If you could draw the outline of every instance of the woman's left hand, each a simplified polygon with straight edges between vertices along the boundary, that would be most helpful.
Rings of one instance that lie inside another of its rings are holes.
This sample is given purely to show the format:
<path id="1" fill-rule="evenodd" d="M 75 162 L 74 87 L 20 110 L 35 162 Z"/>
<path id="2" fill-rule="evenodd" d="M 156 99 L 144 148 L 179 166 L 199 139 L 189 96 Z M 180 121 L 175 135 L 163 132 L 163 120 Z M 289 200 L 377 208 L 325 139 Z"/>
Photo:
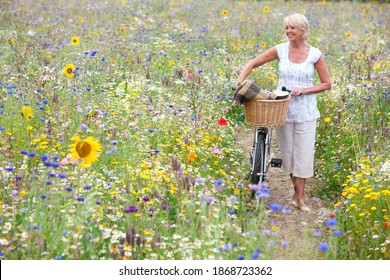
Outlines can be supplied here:
<path id="1" fill-rule="evenodd" d="M 293 88 L 291 91 L 291 95 L 294 96 L 299 96 L 304 94 L 305 89 L 303 88 Z"/>

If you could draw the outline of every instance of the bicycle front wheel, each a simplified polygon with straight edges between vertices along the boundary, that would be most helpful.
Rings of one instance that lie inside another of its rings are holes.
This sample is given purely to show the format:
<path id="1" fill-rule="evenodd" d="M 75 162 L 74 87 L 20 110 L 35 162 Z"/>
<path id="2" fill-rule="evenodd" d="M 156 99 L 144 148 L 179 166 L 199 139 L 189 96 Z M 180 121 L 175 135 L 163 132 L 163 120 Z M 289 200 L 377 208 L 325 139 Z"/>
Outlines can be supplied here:
<path id="1" fill-rule="evenodd" d="M 264 166 L 265 148 L 265 144 L 266 134 L 263 132 L 258 132 L 256 131 L 255 139 L 254 140 L 252 154 L 252 171 L 250 176 L 250 180 L 252 184 L 257 184 L 264 181 Z"/>

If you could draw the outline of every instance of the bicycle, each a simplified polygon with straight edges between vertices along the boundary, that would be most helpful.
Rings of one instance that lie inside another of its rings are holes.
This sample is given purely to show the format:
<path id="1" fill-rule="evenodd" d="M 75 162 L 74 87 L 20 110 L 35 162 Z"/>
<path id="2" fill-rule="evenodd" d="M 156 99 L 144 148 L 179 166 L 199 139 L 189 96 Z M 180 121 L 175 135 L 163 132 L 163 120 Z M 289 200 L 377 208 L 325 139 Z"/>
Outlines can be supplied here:
<path id="1" fill-rule="evenodd" d="M 251 153 L 250 158 L 251 167 L 249 177 L 251 184 L 257 184 L 261 183 L 265 181 L 268 170 L 270 166 L 272 167 L 281 168 L 282 164 L 282 159 L 276 158 L 271 158 L 272 127 L 267 127 L 259 126 L 255 128 L 253 144 Z M 291 91 L 283 87 L 281 91 L 286 91 L 290 93 Z M 255 195 L 255 192 L 252 192 L 252 199 Z"/>
<path id="2" fill-rule="evenodd" d="M 290 97 L 289 94 L 283 99 L 272 101 L 265 100 L 259 101 L 262 107 L 259 109 L 265 111 L 263 115 L 257 116 L 258 119 L 252 120 L 253 117 L 249 114 L 245 114 L 246 122 L 255 127 L 252 149 L 250 155 L 250 160 L 251 168 L 247 179 L 249 179 L 251 184 L 257 185 L 265 181 L 269 167 L 275 167 L 280 168 L 282 165 L 282 159 L 276 158 L 271 158 L 272 129 L 277 126 L 284 125 Z M 252 103 L 244 103 L 245 111 L 250 113 Z M 275 114 L 267 120 L 264 116 L 264 114 L 272 115 L 271 112 Z M 255 197 L 256 192 L 252 190 L 252 198 Z M 284 86 L 281 90 L 290 93 Z M 275 104 L 278 102 L 277 106 L 269 107 L 270 104 Z M 255 107 L 255 111 L 260 108 Z M 279 121 L 275 119 L 279 117 Z M 247 104 L 249 105 L 247 110 Z"/>

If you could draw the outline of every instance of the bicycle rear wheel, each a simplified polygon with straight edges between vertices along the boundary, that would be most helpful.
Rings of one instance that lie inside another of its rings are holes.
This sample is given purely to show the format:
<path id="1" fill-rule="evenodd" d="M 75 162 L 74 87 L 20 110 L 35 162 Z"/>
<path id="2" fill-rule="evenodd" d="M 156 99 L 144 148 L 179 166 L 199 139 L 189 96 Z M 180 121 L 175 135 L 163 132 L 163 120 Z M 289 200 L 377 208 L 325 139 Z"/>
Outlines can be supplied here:
<path id="1" fill-rule="evenodd" d="M 251 157 L 252 168 L 250 176 L 250 182 L 253 184 L 257 184 L 264 181 L 264 165 L 265 149 L 266 131 L 256 130 L 254 140 L 252 151 L 252 159 Z"/>

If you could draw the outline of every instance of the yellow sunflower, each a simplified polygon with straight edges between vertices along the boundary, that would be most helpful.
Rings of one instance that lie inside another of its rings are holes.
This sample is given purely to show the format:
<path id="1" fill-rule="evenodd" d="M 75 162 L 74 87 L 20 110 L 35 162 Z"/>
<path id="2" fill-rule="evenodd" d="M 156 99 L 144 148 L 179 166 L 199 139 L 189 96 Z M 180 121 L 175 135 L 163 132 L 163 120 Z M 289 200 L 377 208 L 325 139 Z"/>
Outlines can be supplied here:
<path id="1" fill-rule="evenodd" d="M 102 147 L 98 141 L 92 136 L 90 136 L 83 140 L 80 139 L 79 136 L 75 136 L 70 139 L 75 142 L 74 143 L 70 145 L 70 150 L 72 159 L 80 159 L 81 161 L 82 162 L 78 165 L 83 168 L 86 164 L 90 166 L 92 166 L 93 162 L 97 161 L 101 150 L 102 150 Z"/>
<path id="2" fill-rule="evenodd" d="M 23 106 L 21 112 L 22 116 L 28 121 L 30 121 L 30 120 L 34 115 L 33 109 L 29 106 Z"/>
<path id="3" fill-rule="evenodd" d="M 226 16 L 229 14 L 228 10 L 224 9 L 221 11 L 221 15 Z"/>
<path id="4" fill-rule="evenodd" d="M 63 71 L 66 76 L 70 78 L 72 78 L 74 75 L 74 73 L 73 73 L 75 70 L 76 69 L 74 65 L 72 64 L 68 64 L 64 67 Z"/>
<path id="5" fill-rule="evenodd" d="M 80 41 L 78 37 L 76 36 L 71 38 L 71 43 L 76 46 L 80 43 Z"/>
<path id="6" fill-rule="evenodd" d="M 267 43 L 265 42 L 264 41 L 261 45 L 262 48 L 266 48 L 267 47 Z"/>
<path id="7" fill-rule="evenodd" d="M 351 32 L 347 32 L 345 36 L 347 39 L 351 38 L 352 34 Z"/>
<path id="8" fill-rule="evenodd" d="M 264 14 L 265 13 L 268 13 L 269 11 L 269 7 L 267 6 L 266 5 L 263 9 Z"/>

